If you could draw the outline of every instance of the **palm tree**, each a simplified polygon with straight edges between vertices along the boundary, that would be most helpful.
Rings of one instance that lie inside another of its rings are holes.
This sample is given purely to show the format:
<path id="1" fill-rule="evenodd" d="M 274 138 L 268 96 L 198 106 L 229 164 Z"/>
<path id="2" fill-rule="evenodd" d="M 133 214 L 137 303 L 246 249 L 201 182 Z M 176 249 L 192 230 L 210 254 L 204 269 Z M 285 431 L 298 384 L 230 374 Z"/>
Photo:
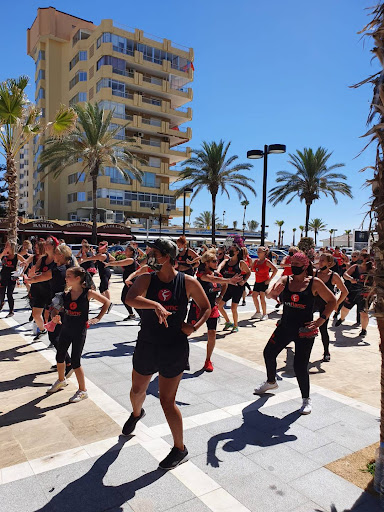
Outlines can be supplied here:
<path id="1" fill-rule="evenodd" d="M 188 222 L 190 226 L 191 220 L 191 215 L 193 211 L 193 208 L 190 208 L 189 211 L 189 222 Z"/>
<path id="2" fill-rule="evenodd" d="M 281 245 L 283 245 L 284 244 L 283 240 L 285 231 L 283 229 L 281 232 Z"/>
<path id="3" fill-rule="evenodd" d="M 338 203 L 337 192 L 352 198 L 351 187 L 344 181 L 347 179 L 346 175 L 332 172 L 333 170 L 344 166 L 346 164 L 338 163 L 328 167 L 327 163 L 332 154 L 328 152 L 325 148 L 319 147 L 315 152 L 310 148 L 306 148 L 302 151 L 296 150 L 296 154 L 289 154 L 290 159 L 289 163 L 296 169 L 295 173 L 284 171 L 277 172 L 276 182 L 281 184 L 271 189 L 269 198 L 274 206 L 288 198 L 287 205 L 296 197 L 305 202 L 306 206 L 305 236 L 308 236 L 308 227 L 311 204 L 320 197 L 321 193 L 332 198 L 336 204 Z"/>
<path id="4" fill-rule="evenodd" d="M 92 199 L 93 203 L 92 214 L 92 243 L 97 244 L 97 185 L 98 177 L 104 174 L 104 166 L 114 166 L 124 177 L 128 181 L 133 177 L 141 181 L 143 174 L 135 165 L 135 158 L 128 149 L 132 147 L 127 142 L 134 142 L 136 139 L 124 140 L 115 140 L 117 133 L 124 129 L 127 125 L 112 127 L 111 122 L 113 115 L 113 111 L 106 114 L 104 109 L 100 108 L 98 103 L 92 104 L 88 102 L 85 106 L 75 105 L 74 109 L 78 117 L 76 128 L 64 138 L 59 140 L 55 137 L 48 139 L 40 156 L 41 169 L 49 169 L 47 174 L 52 173 L 55 179 L 69 166 L 75 164 L 80 167 L 78 177 L 85 173 L 92 181 Z"/>
<path id="5" fill-rule="evenodd" d="M 329 240 L 330 244 L 329 242 L 329 247 L 332 247 L 332 235 L 335 231 L 334 229 L 330 229 L 329 232 L 330 236 Z"/>
<path id="6" fill-rule="evenodd" d="M 244 207 L 243 218 L 243 228 L 245 225 L 245 221 L 246 209 L 249 204 L 249 201 L 247 200 L 242 200 L 240 204 Z"/>
<path id="7" fill-rule="evenodd" d="M 212 225 L 212 213 L 209 211 L 204 211 L 198 216 L 197 216 L 194 222 L 194 225 L 199 228 L 207 229 L 211 229 Z M 219 219 L 216 215 L 216 219 L 215 220 L 217 224 L 219 220 Z"/>
<path id="8" fill-rule="evenodd" d="M 17 242 L 18 189 L 17 184 L 17 172 L 15 163 L 21 148 L 36 136 L 41 135 L 49 128 L 52 135 L 61 137 L 74 127 L 76 120 L 76 115 L 73 109 L 62 107 L 56 115 L 55 120 L 47 125 L 43 125 L 40 118 L 41 110 L 29 102 L 25 93 L 29 80 L 25 75 L 15 79 L 9 79 L 0 84 L 0 144 L 1 152 L 6 160 L 6 172 L 4 177 L 8 190 L 7 212 L 8 224 L 7 237 L 10 242 Z"/>
<path id="9" fill-rule="evenodd" d="M 280 220 L 276 220 L 275 223 L 275 225 L 279 226 L 278 244 L 278 248 L 281 244 L 281 233 L 282 227 L 284 223 L 284 220 L 278 221 Z"/>
<path id="10" fill-rule="evenodd" d="M 301 232 L 300 234 L 300 238 L 304 237 L 303 236 L 303 233 L 305 229 L 305 226 L 301 225 L 300 224 L 299 228 Z"/>
<path id="11" fill-rule="evenodd" d="M 349 229 L 350 230 L 345 230 L 345 234 L 347 234 L 347 244 L 349 248 L 350 246 L 350 238 L 351 230 Z"/>
<path id="12" fill-rule="evenodd" d="M 314 241 L 316 246 L 317 240 L 317 234 L 321 231 L 325 231 L 327 225 L 323 223 L 323 221 L 321 219 L 317 218 L 313 219 L 312 219 L 309 224 L 308 227 L 311 231 L 314 231 L 315 236 L 315 240 Z"/>
<path id="13" fill-rule="evenodd" d="M 295 246 L 295 233 L 297 229 L 298 228 L 294 228 L 292 229 L 293 233 L 293 238 L 292 245 Z"/>
<path id="14" fill-rule="evenodd" d="M 368 123 L 374 126 L 365 134 L 371 138 L 367 146 L 374 141 L 377 145 L 376 158 L 375 163 L 367 167 L 373 171 L 373 177 L 366 182 L 372 186 L 372 193 L 371 214 L 374 219 L 378 237 L 373 246 L 375 257 L 375 264 L 374 288 L 371 292 L 372 296 L 376 294 L 375 307 L 375 314 L 380 337 L 381 365 L 381 413 L 379 458 L 382 460 L 384 456 L 384 337 L 384 221 L 383 208 L 384 186 L 384 160 L 383 156 L 384 138 L 383 130 L 384 122 L 384 65 L 382 57 L 384 53 L 384 44 L 382 35 L 384 31 L 384 2 L 379 2 L 371 11 L 372 19 L 360 32 L 372 39 L 372 51 L 379 62 L 379 71 L 355 86 L 357 87 L 366 83 L 372 83 L 374 87 L 370 112 L 368 118 Z M 382 471 L 379 477 L 379 486 L 383 489 Z M 376 465 L 377 469 L 379 464 L 377 459 Z M 381 489 L 381 498 L 384 496 Z"/>
<path id="15" fill-rule="evenodd" d="M 251 231 L 256 231 L 259 225 L 259 223 L 255 220 L 251 220 L 247 222 L 248 226 L 248 229 Z"/>
<path id="16" fill-rule="evenodd" d="M 216 211 L 216 200 L 218 192 L 225 193 L 230 200 L 228 187 L 233 188 L 236 192 L 239 199 L 246 198 L 243 188 L 250 190 L 256 196 L 256 192 L 249 182 L 255 182 L 251 179 L 238 171 L 250 170 L 253 165 L 246 163 L 242 163 L 232 166 L 233 162 L 239 157 L 236 154 L 228 158 L 227 154 L 231 143 L 226 144 L 221 139 L 219 143 L 203 141 L 201 149 L 193 150 L 194 156 L 186 161 L 182 164 L 184 168 L 177 181 L 191 180 L 176 192 L 178 196 L 182 194 L 185 187 L 191 187 L 194 191 L 191 200 L 201 191 L 207 188 L 210 193 L 212 198 L 212 243 L 215 243 Z"/>

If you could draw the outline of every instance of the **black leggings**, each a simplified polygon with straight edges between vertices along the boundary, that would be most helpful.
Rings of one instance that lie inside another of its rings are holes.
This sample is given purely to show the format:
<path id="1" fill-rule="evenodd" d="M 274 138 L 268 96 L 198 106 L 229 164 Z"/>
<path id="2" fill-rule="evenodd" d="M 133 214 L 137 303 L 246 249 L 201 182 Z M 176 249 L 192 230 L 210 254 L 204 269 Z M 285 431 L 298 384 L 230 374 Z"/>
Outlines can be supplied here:
<path id="1" fill-rule="evenodd" d="M 329 338 L 328 327 L 329 319 L 328 319 L 319 327 L 320 335 L 321 333 L 321 338 L 324 349 L 324 355 L 329 355 L 329 344 L 330 340 Z"/>
<path id="2" fill-rule="evenodd" d="M 16 283 L 16 281 L 9 281 L 2 284 L 0 284 L 0 307 L 4 307 L 3 306 L 5 299 L 5 295 L 7 295 L 7 298 L 10 312 L 13 312 L 14 308 L 14 301 L 13 294 Z"/>
<path id="3" fill-rule="evenodd" d="M 247 288 L 250 292 L 251 290 L 251 288 L 248 282 L 245 282 L 245 286 L 244 284 L 245 288 Z"/>
<path id="4" fill-rule="evenodd" d="M 134 313 L 132 307 L 126 304 L 125 299 L 128 292 L 129 287 L 128 289 L 127 285 L 124 285 L 121 296 L 121 300 L 130 315 L 131 315 Z"/>
<path id="5" fill-rule="evenodd" d="M 56 351 L 58 350 L 59 342 L 59 338 L 62 330 L 62 326 L 61 324 L 57 324 L 55 330 L 53 331 L 48 331 L 48 337 L 50 341 L 53 345 L 55 347 Z M 69 352 L 66 352 L 65 357 L 65 363 L 68 365 L 72 364 L 71 363 L 71 359 L 68 353 Z"/>
<path id="6" fill-rule="evenodd" d="M 81 355 L 84 347 L 86 336 L 86 328 L 83 329 L 83 331 L 77 332 L 73 330 L 71 331 L 67 328 L 63 327 L 59 337 L 56 358 L 57 363 L 64 363 L 66 359 L 66 354 L 71 344 L 72 345 L 71 356 L 71 360 L 73 369 L 78 369 L 81 365 Z"/>
<path id="7" fill-rule="evenodd" d="M 291 341 L 295 341 L 294 369 L 301 393 L 303 398 L 309 398 L 310 386 L 309 380 L 308 365 L 311 352 L 314 342 L 314 338 L 299 338 L 297 331 L 289 331 L 281 326 L 278 326 L 275 330 L 268 342 L 263 352 L 267 371 L 267 378 L 270 383 L 276 381 L 276 374 L 277 364 L 276 360 L 278 355 Z"/>

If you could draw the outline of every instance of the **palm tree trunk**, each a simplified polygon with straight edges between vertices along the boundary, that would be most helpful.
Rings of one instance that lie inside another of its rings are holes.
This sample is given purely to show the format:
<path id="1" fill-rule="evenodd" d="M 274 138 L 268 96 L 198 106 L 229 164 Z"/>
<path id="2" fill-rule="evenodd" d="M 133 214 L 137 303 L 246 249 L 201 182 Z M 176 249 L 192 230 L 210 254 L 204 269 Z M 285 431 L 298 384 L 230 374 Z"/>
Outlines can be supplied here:
<path id="1" fill-rule="evenodd" d="M 293 231 L 293 238 L 292 245 L 295 246 L 295 231 Z"/>
<path id="2" fill-rule="evenodd" d="M 6 182 L 8 186 L 8 201 L 7 206 L 8 228 L 8 241 L 11 242 L 17 243 L 17 233 L 18 201 L 17 178 L 17 174 L 14 157 L 11 155 L 7 154 L 6 163 L 6 167 L 7 169 L 4 177 Z"/>
<path id="3" fill-rule="evenodd" d="M 315 247 L 317 244 L 317 232 L 316 228 L 314 232 L 315 236 Z"/>
<path id="4" fill-rule="evenodd" d="M 97 186 L 98 168 L 95 173 L 92 173 L 92 203 L 93 201 L 92 208 L 92 244 L 96 245 L 97 243 Z"/>
<path id="5" fill-rule="evenodd" d="M 348 242 L 346 243 L 348 243 L 348 247 L 350 247 L 350 235 L 348 232 L 347 237 Z"/>
<path id="6" fill-rule="evenodd" d="M 215 244 L 215 236 L 216 224 L 215 219 L 216 201 L 216 194 L 213 194 L 212 192 L 212 234 L 211 238 L 212 240 L 212 244 Z"/>
<path id="7" fill-rule="evenodd" d="M 280 247 L 281 243 L 281 226 L 279 226 L 278 242 L 278 247 Z"/>
<path id="8" fill-rule="evenodd" d="M 310 212 L 311 203 L 306 203 L 306 213 L 305 230 L 305 237 L 309 236 L 308 235 L 308 228 Z"/>

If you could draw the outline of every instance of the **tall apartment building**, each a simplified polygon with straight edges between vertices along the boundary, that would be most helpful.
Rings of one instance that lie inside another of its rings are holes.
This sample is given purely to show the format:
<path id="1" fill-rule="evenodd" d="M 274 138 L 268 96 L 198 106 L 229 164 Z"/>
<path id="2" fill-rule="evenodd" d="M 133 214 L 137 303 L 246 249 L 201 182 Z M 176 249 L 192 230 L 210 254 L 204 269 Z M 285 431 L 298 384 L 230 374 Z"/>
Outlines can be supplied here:
<path id="1" fill-rule="evenodd" d="M 19 200 L 18 209 L 20 213 L 25 216 L 32 217 L 33 215 L 33 200 L 34 194 L 33 183 L 32 160 L 33 154 L 32 150 L 33 144 L 29 142 L 23 146 L 23 147 L 19 153 L 16 163 L 17 174 L 18 178 Z"/>
<path id="2" fill-rule="evenodd" d="M 104 109 L 113 111 L 113 126 L 123 126 L 117 136 L 122 139 L 134 137 L 139 147 L 131 150 L 146 161 L 146 165 L 139 165 L 145 174 L 141 184 L 135 179 L 126 181 L 114 167 L 107 167 L 98 182 L 98 207 L 101 220 L 121 222 L 128 217 L 142 220 L 152 215 L 159 217 L 166 223 L 169 217 L 183 214 L 176 207 L 176 201 L 170 185 L 179 175 L 176 165 L 190 157 L 190 148 L 181 145 L 189 141 L 192 135 L 191 128 L 182 128 L 182 124 L 192 119 L 192 110 L 184 105 L 192 100 L 192 89 L 184 87 L 193 79 L 193 50 L 173 44 L 170 40 L 150 37 L 141 30 L 124 27 L 108 19 L 103 20 L 99 26 L 50 7 L 38 9 L 37 17 L 28 31 L 27 52 L 35 60 L 36 102 L 41 108 L 44 122 L 52 121 L 61 104 L 72 105 L 86 101 L 99 102 Z M 90 219 L 91 203 L 91 182 L 82 177 L 76 182 L 81 165 L 68 168 L 56 181 L 49 177 L 42 181 L 37 159 L 43 148 L 43 138 L 35 137 L 33 144 L 33 176 L 34 198 L 33 210 L 36 216 L 65 220 Z"/>

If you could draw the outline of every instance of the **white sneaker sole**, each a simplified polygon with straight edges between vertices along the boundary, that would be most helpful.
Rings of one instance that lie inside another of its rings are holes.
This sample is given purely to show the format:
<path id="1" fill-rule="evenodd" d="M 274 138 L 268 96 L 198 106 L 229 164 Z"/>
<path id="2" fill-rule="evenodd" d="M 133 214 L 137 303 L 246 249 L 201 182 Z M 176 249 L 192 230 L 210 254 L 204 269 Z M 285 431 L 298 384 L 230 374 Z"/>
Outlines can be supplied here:
<path id="1" fill-rule="evenodd" d="M 65 387 L 68 386 L 68 383 L 66 383 L 64 384 L 58 388 L 54 390 L 47 389 L 46 394 L 53 394 L 59 391 Z"/>
<path id="2" fill-rule="evenodd" d="M 277 384 L 276 386 L 266 389 L 262 390 L 256 389 L 255 388 L 253 394 L 256 395 L 262 395 L 274 390 L 278 389 L 279 386 Z"/>

